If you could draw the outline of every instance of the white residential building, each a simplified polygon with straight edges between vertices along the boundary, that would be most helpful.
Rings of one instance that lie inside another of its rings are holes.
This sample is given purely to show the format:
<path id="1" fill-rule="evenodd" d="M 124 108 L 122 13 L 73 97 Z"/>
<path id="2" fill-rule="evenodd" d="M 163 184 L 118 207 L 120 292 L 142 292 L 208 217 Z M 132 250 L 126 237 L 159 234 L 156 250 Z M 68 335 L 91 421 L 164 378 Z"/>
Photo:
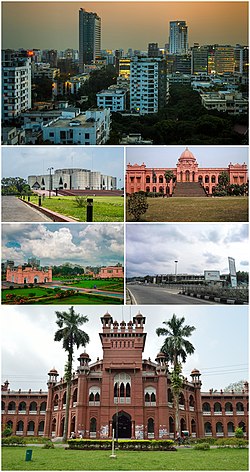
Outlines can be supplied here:
<path id="1" fill-rule="evenodd" d="M 43 135 L 43 141 L 48 141 L 54 144 L 70 144 L 93 145 L 101 145 L 106 143 L 109 137 L 110 129 L 110 109 L 90 109 L 83 113 L 79 114 L 73 118 L 67 118 L 61 117 L 43 126 L 42 125 Z"/>
<path id="2" fill-rule="evenodd" d="M 167 103 L 169 94 L 169 86 L 166 71 L 166 64 L 162 60 L 139 57 L 136 57 L 131 60 L 130 69 L 130 110 L 138 113 L 142 115 L 145 114 L 155 113 Z"/>
<path id="3" fill-rule="evenodd" d="M 246 114 L 248 113 L 248 99 L 243 97 L 241 93 L 235 93 L 217 92 L 219 93 L 212 92 L 204 93 L 200 94 L 202 102 L 202 104 L 206 109 L 211 110 L 215 109 L 221 112 L 226 112 L 231 115 Z"/>
<path id="4" fill-rule="evenodd" d="M 19 117 L 22 112 L 31 108 L 31 60 L 27 57 L 21 57 L 15 51 L 9 50 L 3 50 L 2 53 L 2 119 L 4 122 L 12 120 Z"/>
<path id="5" fill-rule="evenodd" d="M 127 90 L 115 87 L 110 87 L 106 90 L 102 90 L 96 94 L 97 100 L 97 106 L 99 107 L 108 108 L 113 112 L 117 112 L 126 110 L 126 104 Z"/>

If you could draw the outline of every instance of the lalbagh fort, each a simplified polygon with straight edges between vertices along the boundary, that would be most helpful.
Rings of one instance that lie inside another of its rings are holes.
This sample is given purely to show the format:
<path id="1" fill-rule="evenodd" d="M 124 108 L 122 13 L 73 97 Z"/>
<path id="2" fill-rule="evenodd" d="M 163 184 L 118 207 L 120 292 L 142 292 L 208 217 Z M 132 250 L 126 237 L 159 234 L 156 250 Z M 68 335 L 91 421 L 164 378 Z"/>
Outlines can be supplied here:
<path id="1" fill-rule="evenodd" d="M 73 375 L 71 386 L 68 438 L 74 433 L 78 437 L 90 439 L 105 439 L 112 438 L 112 430 L 117 438 L 140 439 L 173 439 L 175 435 L 175 414 L 170 374 L 166 357 L 162 352 L 156 353 L 155 360 L 143 359 L 143 353 L 146 337 L 144 330 L 145 318 L 139 311 L 130 322 L 123 321 L 119 323 L 108 313 L 101 317 L 102 329 L 100 336 L 103 352 L 103 358 L 92 361 L 86 351 L 78 357 L 78 366 Z M 187 431 L 192 438 L 215 437 L 233 437 L 235 429 L 241 427 L 246 437 L 248 429 L 248 382 L 244 384 L 242 391 L 202 391 L 202 374 L 195 367 L 190 374 L 190 378 L 183 378 L 179 401 L 179 415 L 181 431 Z M 66 380 L 60 377 L 55 367 L 48 374 L 48 391 L 12 391 L 7 380 L 2 387 L 2 424 L 8 425 L 17 436 L 44 436 L 58 439 L 63 436 L 66 402 Z"/>
<path id="2" fill-rule="evenodd" d="M 148 168 L 145 163 L 140 164 L 132 164 L 128 163 L 126 173 L 126 189 L 127 195 L 141 191 L 148 193 L 158 193 L 171 196 L 212 196 L 216 189 L 219 183 L 219 176 L 223 173 L 228 174 L 229 180 L 229 185 L 242 185 L 248 183 L 247 163 L 235 164 L 229 163 L 227 167 L 223 168 L 219 167 L 203 168 L 199 167 L 196 158 L 190 150 L 186 148 L 179 158 L 175 168 L 166 167 L 162 168 Z M 173 176 L 168 179 L 165 175 L 167 172 Z"/>

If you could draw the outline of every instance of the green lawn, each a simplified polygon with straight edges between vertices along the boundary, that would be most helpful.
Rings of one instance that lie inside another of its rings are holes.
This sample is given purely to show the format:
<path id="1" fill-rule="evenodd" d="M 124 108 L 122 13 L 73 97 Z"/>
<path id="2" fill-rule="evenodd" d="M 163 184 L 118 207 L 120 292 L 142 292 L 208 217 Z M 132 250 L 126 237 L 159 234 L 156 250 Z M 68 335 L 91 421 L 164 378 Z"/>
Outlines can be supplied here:
<path id="1" fill-rule="evenodd" d="M 216 197 L 212 198 L 206 197 L 200 197 L 196 198 L 192 197 L 173 197 L 171 198 L 147 198 L 147 202 L 149 206 L 147 212 L 142 216 L 140 221 L 155 222 L 233 222 L 248 221 L 248 197 Z M 133 221 L 131 215 L 127 215 L 127 221 Z"/>
<path id="2" fill-rule="evenodd" d="M 47 449 L 43 449 L 39 447 L 32 447 L 33 452 L 32 461 L 28 462 L 25 461 L 25 447 L 2 447 L 2 470 L 92 470 L 187 470 L 221 470 L 225 471 L 230 470 L 248 470 L 248 450 L 228 448 L 220 449 L 211 449 L 207 451 L 196 451 L 192 449 L 180 449 L 176 452 L 150 451 L 149 452 L 121 451 L 116 451 L 117 457 L 114 459 L 110 458 L 111 451 L 80 451 L 64 450 L 63 448 Z"/>
<path id="3" fill-rule="evenodd" d="M 93 198 L 93 222 L 120 222 L 124 221 L 124 197 L 110 197 L 102 196 L 94 197 L 90 196 Z M 59 197 L 45 198 L 42 202 L 42 206 L 59 213 L 65 216 L 74 218 L 78 221 L 86 221 L 86 208 L 78 208 L 75 201 L 75 197 L 69 197 L 57 196 Z M 38 197 L 32 196 L 30 199 L 31 202 L 38 204 Z"/>
<path id="4" fill-rule="evenodd" d="M 119 291 L 123 293 L 124 289 L 124 285 L 123 281 L 107 280 L 81 280 L 81 281 L 74 283 L 74 287 L 85 288 L 89 288 L 93 289 L 95 285 L 97 289 L 109 291 Z"/>
<path id="5" fill-rule="evenodd" d="M 2 290 L 2 300 L 5 301 L 6 299 L 6 295 L 9 294 L 14 294 L 22 297 L 23 296 L 29 296 L 30 293 L 35 294 L 35 297 L 43 296 L 47 294 L 47 288 L 45 288 L 35 287 L 31 288 L 30 287 L 26 289 L 24 288 L 16 288 L 12 290 L 6 289 L 7 290 Z"/>

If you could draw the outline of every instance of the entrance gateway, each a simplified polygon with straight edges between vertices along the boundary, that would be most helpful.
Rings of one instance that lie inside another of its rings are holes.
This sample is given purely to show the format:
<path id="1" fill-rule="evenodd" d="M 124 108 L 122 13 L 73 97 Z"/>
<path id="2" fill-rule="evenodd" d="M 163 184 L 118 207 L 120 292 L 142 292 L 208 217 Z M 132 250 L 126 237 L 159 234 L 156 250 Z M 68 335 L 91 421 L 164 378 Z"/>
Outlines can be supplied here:
<path id="1" fill-rule="evenodd" d="M 114 431 L 114 435 L 115 439 L 131 439 L 132 428 L 131 417 L 129 414 L 123 411 L 120 411 L 113 415 L 112 422 L 112 428 Z"/>

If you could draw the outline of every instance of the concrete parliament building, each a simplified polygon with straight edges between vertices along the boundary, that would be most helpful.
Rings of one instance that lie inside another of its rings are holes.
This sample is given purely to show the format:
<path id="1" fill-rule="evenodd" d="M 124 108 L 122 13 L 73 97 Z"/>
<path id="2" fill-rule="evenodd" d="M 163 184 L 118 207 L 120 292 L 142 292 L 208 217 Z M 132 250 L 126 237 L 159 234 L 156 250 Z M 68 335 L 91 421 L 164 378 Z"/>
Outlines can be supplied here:
<path id="1" fill-rule="evenodd" d="M 175 438 L 174 420 L 175 416 L 169 371 L 164 353 L 157 354 L 155 362 L 150 359 L 145 360 L 142 356 L 147 335 L 144 331 L 145 318 L 139 311 L 132 321 L 117 323 L 108 312 L 101 318 L 102 328 L 100 335 L 103 351 L 103 360 L 98 359 L 93 363 L 86 352 L 78 356 L 79 365 L 72 379 L 68 436 L 73 432 L 87 438 L 112 438 L 112 428 L 119 438 L 152 439 L 165 438 Z M 179 404 L 181 430 L 188 430 L 191 437 L 227 437 L 234 436 L 235 427 L 241 426 L 246 436 L 248 429 L 248 414 L 247 410 L 248 392 L 248 383 L 246 382 L 241 392 L 229 392 L 217 391 L 201 392 L 200 372 L 195 368 L 190 374 L 191 380 L 184 379 Z M 2 387 L 2 425 L 8 424 L 16 435 L 35 436 L 62 437 L 65 418 L 66 394 L 66 382 L 58 377 L 58 373 L 54 367 L 48 374 L 48 392 L 11 391 L 7 380 Z"/>
<path id="2" fill-rule="evenodd" d="M 128 163 L 126 174 L 126 192 L 129 194 L 141 191 L 158 193 L 182 196 L 181 192 L 184 191 L 183 196 L 203 196 L 212 196 L 218 183 L 219 175 L 223 172 L 229 173 L 229 184 L 246 184 L 248 181 L 247 163 L 235 164 L 229 163 L 227 167 L 223 168 L 215 168 L 211 167 L 205 168 L 200 168 L 194 155 L 187 147 L 179 158 L 175 168 L 171 168 L 167 166 L 167 155 L 166 158 L 166 167 L 162 168 L 155 167 L 149 169 L 144 162 L 142 165 Z M 168 184 L 164 176 L 166 171 L 172 171 L 174 176 Z"/>
<path id="3" fill-rule="evenodd" d="M 117 178 L 109 175 L 104 175 L 98 171 L 92 171 L 88 169 L 72 168 L 67 168 L 63 169 L 57 169 L 53 174 L 35 175 L 28 176 L 28 183 L 31 189 L 38 190 L 53 190 L 51 189 L 66 190 L 78 189 L 85 190 L 115 190 L 117 185 Z"/>

